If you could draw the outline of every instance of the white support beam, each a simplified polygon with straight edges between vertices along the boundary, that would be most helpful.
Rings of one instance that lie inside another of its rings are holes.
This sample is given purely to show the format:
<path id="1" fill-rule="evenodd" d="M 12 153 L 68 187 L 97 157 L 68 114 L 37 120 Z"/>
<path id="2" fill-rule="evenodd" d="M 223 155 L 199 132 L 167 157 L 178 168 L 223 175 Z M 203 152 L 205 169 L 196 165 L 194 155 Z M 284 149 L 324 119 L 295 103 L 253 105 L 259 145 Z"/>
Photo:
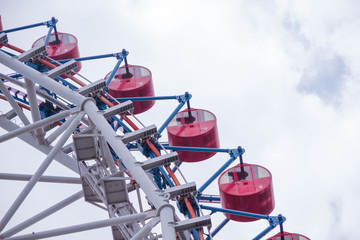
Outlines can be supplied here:
<path id="1" fill-rule="evenodd" d="M 112 174 L 114 174 L 117 172 L 117 168 L 112 155 L 110 151 L 109 147 L 105 140 L 103 136 L 99 136 L 98 138 L 99 140 L 102 157 L 106 162 L 110 170 L 111 175 Z"/>
<path id="2" fill-rule="evenodd" d="M 71 123 L 76 117 L 76 115 L 72 115 L 59 127 L 49 135 L 46 139 L 47 144 L 51 144 L 54 141 L 68 128 Z"/>
<path id="3" fill-rule="evenodd" d="M 70 108 L 64 103 L 54 98 L 47 93 L 46 90 L 43 89 L 38 86 L 35 86 L 35 90 L 37 94 L 41 97 L 58 106 L 64 110 L 69 110 Z M 23 88 L 25 88 L 25 84 L 24 83 L 10 77 L 1 73 L 0 74 L 0 78 L 10 82 L 14 84 Z"/>
<path id="4" fill-rule="evenodd" d="M 6 53 L 0 52 L 0 62 L 4 65 L 10 68 L 24 76 L 32 80 L 41 86 L 45 87 L 45 88 L 50 90 L 63 98 L 67 99 L 72 103 L 81 104 L 86 98 L 77 94 L 73 94 L 77 92 L 59 83 L 48 77 L 44 74 L 22 63 L 15 58 L 7 55 Z"/>
<path id="5" fill-rule="evenodd" d="M 147 213 L 139 213 L 109 219 L 92 222 L 76 225 L 45 231 L 36 233 L 32 233 L 24 235 L 7 238 L 4 240 L 25 240 L 40 239 L 58 236 L 79 232 L 84 231 L 106 227 L 120 224 L 124 224 L 143 220 L 147 217 Z"/>
<path id="6" fill-rule="evenodd" d="M 39 145 L 36 140 L 31 133 L 25 133 L 21 135 L 20 134 L 18 138 L 41 152 L 46 155 L 48 155 L 51 151 L 53 147 L 52 146 L 44 145 Z M 76 173 L 78 173 L 78 168 L 76 159 L 62 152 L 60 152 L 55 156 L 55 160 L 57 161 L 64 166 Z M 20 127 L 5 117 L 0 115 L 0 127 L 9 132 L 14 131 L 20 129 Z"/>
<path id="7" fill-rule="evenodd" d="M 158 218 L 153 218 L 151 221 L 141 228 L 141 230 L 136 233 L 130 240 L 141 240 L 145 238 L 151 231 L 160 221 L 161 220 L 157 217 Z"/>
<path id="8" fill-rule="evenodd" d="M 33 118 L 33 122 L 36 122 L 41 120 L 40 112 L 39 108 L 36 94 L 35 89 L 35 83 L 31 80 L 27 78 L 25 78 L 25 86 L 27 90 L 28 100 L 30 105 L 32 120 Z M 44 127 L 40 127 L 35 130 L 35 137 L 36 137 L 39 144 L 44 144 L 44 140 L 45 132 L 43 128 Z"/>
<path id="9" fill-rule="evenodd" d="M 66 110 L 50 117 L 44 119 L 28 125 L 18 129 L 5 134 L 0 136 L 0 143 L 10 139 L 18 136 L 24 133 L 34 130 L 38 128 L 57 121 L 62 119 L 70 115 L 71 111 L 70 110 Z"/>
<path id="10" fill-rule="evenodd" d="M 4 114 L 6 118 L 10 120 L 16 117 L 17 115 L 14 109 L 11 109 L 11 110 Z"/>
<path id="11" fill-rule="evenodd" d="M 78 200 L 83 197 L 83 195 L 82 191 L 80 191 L 76 193 L 45 210 L 39 213 L 25 221 L 4 232 L 0 234 L 0 239 L 5 238 L 12 236 L 17 233 L 38 222 L 47 217 L 60 210 Z"/>
<path id="12" fill-rule="evenodd" d="M 35 86 L 36 92 L 39 96 L 50 102 L 64 110 L 69 110 L 70 108 L 69 106 L 60 100 L 56 99 L 48 94 L 45 89 L 40 88 L 39 86 Z"/>
<path id="13" fill-rule="evenodd" d="M 41 178 L 40 176 L 39 182 L 59 183 L 72 184 L 81 184 L 81 182 L 80 178 L 72 177 L 49 176 L 48 176 L 42 176 Z M 26 174 L 18 174 L 4 173 L 0 173 L 0 180 L 6 180 L 25 181 L 29 181 L 32 177 L 34 175 Z"/>
<path id="14" fill-rule="evenodd" d="M 16 101 L 15 101 L 10 93 L 6 87 L 2 80 L 0 80 L 0 89 L 1 91 L 4 95 L 8 101 L 11 106 L 14 110 L 20 119 L 23 123 L 25 125 L 29 125 L 30 123 L 30 122 L 27 118 L 23 112 L 21 108 Z"/>
<path id="15" fill-rule="evenodd" d="M 168 204 L 168 200 L 158 195 L 157 187 L 142 168 L 136 164 L 136 159 L 122 142 L 104 117 L 100 114 L 98 114 L 98 108 L 93 100 L 85 97 L 54 81 L 50 78 L 23 64 L 17 60 L 8 56 L 4 53 L 0 52 L 0 62 L 6 66 L 33 80 L 40 85 L 52 91 L 63 98 L 81 107 L 86 112 L 93 123 L 101 132 L 106 140 L 114 151 L 122 161 L 130 173 L 140 185 L 147 196 L 149 201 L 158 209 L 160 215 L 163 234 L 164 239 L 171 240 L 175 240 L 176 236 L 174 227 L 169 224 L 174 221 L 174 210 L 172 205 Z"/>
<path id="16" fill-rule="evenodd" d="M 42 175 L 51 163 L 56 155 L 61 149 L 61 148 L 66 142 L 80 121 L 84 114 L 83 112 L 80 112 L 77 117 L 59 140 L 40 166 L 26 185 L 22 191 L 5 214 L 5 215 L 0 222 L 0 233 L 4 229 L 7 224 L 16 212 L 25 199 L 31 191 Z"/>

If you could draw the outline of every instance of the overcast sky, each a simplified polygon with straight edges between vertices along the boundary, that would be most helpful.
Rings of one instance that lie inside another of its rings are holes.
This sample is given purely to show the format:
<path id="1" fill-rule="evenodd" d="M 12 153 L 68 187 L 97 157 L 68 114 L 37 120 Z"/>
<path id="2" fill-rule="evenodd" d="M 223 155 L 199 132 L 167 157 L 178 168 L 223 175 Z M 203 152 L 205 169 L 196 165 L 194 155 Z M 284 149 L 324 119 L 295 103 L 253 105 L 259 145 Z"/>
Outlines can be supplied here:
<path id="1" fill-rule="evenodd" d="M 273 176 L 276 206 L 272 215 L 283 214 L 287 219 L 284 227 L 286 231 L 301 233 L 312 239 L 358 239 L 360 203 L 359 187 L 360 95 L 360 31 L 360 3 L 354 0 L 252 1 L 102 1 L 96 4 L 81 0 L 75 1 L 24 1 L 2 0 L 0 4 L 0 12 L 5 29 L 46 21 L 53 16 L 59 19 L 58 30 L 74 34 L 78 38 L 81 56 L 120 52 L 125 47 L 130 53 L 128 62 L 148 67 L 152 71 L 156 95 L 180 95 L 187 91 L 194 95 L 190 103 L 193 107 L 211 110 L 217 117 L 221 148 L 235 148 L 240 145 L 246 150 L 244 162 L 262 165 L 269 169 Z M 21 172 L 31 174 L 44 156 L 25 146 L 26 154 L 14 154 L 19 147 L 17 139 L 0 145 L 1 152 L 6 151 L 6 157 L 0 159 L 1 172 L 11 172 L 23 165 Z M 230 222 L 215 239 L 251 239 L 268 226 L 267 222 L 260 221 L 253 223 Z M 207 161 L 184 166 L 184 173 L 189 181 L 197 181 L 198 188 L 229 156 L 218 154 Z M 138 117 L 147 125 L 154 123 L 159 127 L 175 106 L 176 102 L 156 102 L 153 109 Z M 104 77 L 116 64 L 115 58 L 85 63 L 80 73 L 94 81 Z M 89 205 L 81 204 L 79 200 L 77 218 L 73 217 L 54 226 L 48 222 L 40 226 L 42 230 L 65 225 L 70 221 L 81 223 L 91 220 L 106 218 L 100 211 Z M 47 32 L 46 26 L 8 35 L 9 42 L 24 49 L 30 48 L 33 42 Z M 8 199 L 0 198 L 1 205 L 7 207 L 24 185 L 0 181 L 0 189 L 10 194 Z M 61 165 L 53 165 L 48 174 L 69 174 Z M 100 235 L 111 236 L 109 228 L 91 232 Z M 208 193 L 219 194 L 216 182 L 209 189 Z M 64 186 L 70 190 L 63 197 L 76 192 L 78 188 Z M 223 216 L 217 213 L 213 221 L 214 227 Z M 78 234 L 63 239 L 83 239 L 84 235 Z M 39 200 L 35 197 L 28 199 L 30 206 Z M 47 184 L 49 192 L 56 185 Z M 1 109 L 7 104 L 1 100 Z M 268 235 L 278 233 L 278 228 Z M 0 213 L 6 212 L 1 206 Z M 54 201 L 62 200 L 54 197 Z"/>

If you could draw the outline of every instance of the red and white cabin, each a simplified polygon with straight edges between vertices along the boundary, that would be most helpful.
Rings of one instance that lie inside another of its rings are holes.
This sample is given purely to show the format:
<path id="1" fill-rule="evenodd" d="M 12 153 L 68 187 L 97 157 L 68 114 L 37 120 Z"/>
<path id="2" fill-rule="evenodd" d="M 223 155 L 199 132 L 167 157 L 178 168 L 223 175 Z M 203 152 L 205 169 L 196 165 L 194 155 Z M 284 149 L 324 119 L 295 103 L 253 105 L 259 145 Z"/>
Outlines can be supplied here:
<path id="1" fill-rule="evenodd" d="M 154 91 L 152 79 L 152 74 L 149 69 L 141 66 L 132 65 L 128 65 L 128 67 L 124 66 L 120 67 L 115 74 L 113 78 L 108 85 L 109 91 L 107 92 L 115 98 L 124 98 L 147 97 L 154 97 Z M 150 100 L 148 101 L 133 101 L 134 113 L 133 111 L 133 115 L 142 113 L 148 110 L 155 104 L 155 100 Z M 109 79 L 111 72 L 106 75 L 105 80 Z"/>
<path id="2" fill-rule="evenodd" d="M 219 140 L 215 115 L 210 112 L 206 110 L 200 109 L 192 109 L 186 109 L 178 113 L 167 126 L 168 138 L 170 146 L 197 147 L 206 148 L 220 148 Z M 211 157 L 217 153 L 213 152 L 182 151 L 181 151 L 178 151 L 179 159 L 184 162 L 197 162 L 205 160 Z"/>
<path id="3" fill-rule="evenodd" d="M 218 181 L 221 201 L 222 207 L 226 209 L 241 211 L 265 215 L 267 215 L 271 213 L 275 206 L 274 196 L 272 182 L 272 174 L 265 168 L 257 165 L 249 164 L 238 165 L 227 170 L 220 176 Z M 255 221 L 259 219 L 248 217 L 225 213 L 226 217 L 232 220 L 243 222 Z"/>

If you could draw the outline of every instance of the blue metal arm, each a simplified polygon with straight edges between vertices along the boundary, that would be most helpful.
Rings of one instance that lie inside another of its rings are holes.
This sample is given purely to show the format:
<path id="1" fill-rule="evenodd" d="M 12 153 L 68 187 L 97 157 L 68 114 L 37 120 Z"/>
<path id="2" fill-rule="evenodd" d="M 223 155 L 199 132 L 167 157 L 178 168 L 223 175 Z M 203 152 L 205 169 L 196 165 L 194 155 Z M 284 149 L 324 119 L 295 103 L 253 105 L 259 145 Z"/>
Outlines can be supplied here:
<path id="1" fill-rule="evenodd" d="M 253 240 L 257 240 L 260 239 L 272 230 L 277 226 L 280 224 L 281 227 L 283 222 L 284 223 L 286 220 L 287 219 L 280 214 L 278 216 L 274 217 L 275 216 L 270 216 L 268 220 L 270 224 L 270 226 L 268 227 L 254 238 L 253 239 Z"/>
<path id="2" fill-rule="evenodd" d="M 170 146 L 167 144 L 163 144 L 163 147 L 166 149 L 177 151 L 189 151 L 206 152 L 229 152 L 229 149 L 214 148 L 210 148 L 192 147 L 174 146 Z"/>
<path id="3" fill-rule="evenodd" d="M 125 132 L 131 132 L 133 131 L 122 122 L 124 121 L 122 121 L 116 116 L 112 116 L 113 119 L 117 122 L 124 128 Z"/>
<path id="4" fill-rule="evenodd" d="M 37 24 L 28 25 L 21 27 L 11 29 L 0 31 L 0 33 L 8 33 L 22 30 L 36 27 L 45 25 L 49 27 L 53 24 L 56 23 L 57 23 L 58 20 L 53 17 L 52 18 L 52 19 L 46 22 L 36 23 Z"/>
<path id="5" fill-rule="evenodd" d="M 259 219 L 265 219 L 269 221 L 270 226 L 268 227 L 254 238 L 252 240 L 256 240 L 260 239 L 273 229 L 280 224 L 280 225 L 287 220 L 286 219 L 286 218 L 281 215 L 281 214 L 277 216 L 271 216 L 258 214 L 239 211 L 227 209 L 213 207 L 202 205 L 200 205 L 200 208 L 208 210 L 210 210 L 213 212 L 220 212 L 232 214 Z M 215 234 L 211 235 L 214 236 L 214 235 Z"/>
<path id="6" fill-rule="evenodd" d="M 101 55 L 91 56 L 78 58 L 68 59 L 61 60 L 57 60 L 57 62 L 61 63 L 65 63 L 71 60 L 80 61 L 94 60 L 104 58 L 114 57 L 118 58 L 119 55 L 121 55 L 121 52 L 119 53 L 105 54 Z"/>
<path id="7" fill-rule="evenodd" d="M 207 201 L 211 203 L 212 202 L 220 202 L 221 200 L 219 196 L 209 195 L 203 196 L 205 195 L 199 195 L 198 198 L 200 200 Z"/>
<path id="8" fill-rule="evenodd" d="M 173 168 L 172 171 L 175 173 L 180 166 L 181 166 L 183 162 L 179 161 L 180 162 L 176 165 L 177 166 Z"/>
<path id="9" fill-rule="evenodd" d="M 225 218 L 215 229 L 211 234 L 211 237 L 213 237 L 227 224 L 230 220 L 231 219 Z M 206 238 L 206 240 L 210 240 L 210 236 Z"/>
<path id="10" fill-rule="evenodd" d="M 54 28 L 51 24 L 51 26 L 49 28 L 48 32 L 44 45 L 47 46 L 49 40 L 51 35 L 51 33 Z"/>
<path id="11" fill-rule="evenodd" d="M 176 97 L 178 98 L 179 104 L 176 108 L 170 115 L 159 129 L 158 132 L 158 136 L 160 137 L 162 132 L 174 117 L 180 110 L 184 105 L 185 103 L 191 99 L 192 95 L 187 92 L 184 95 Z"/>
<path id="12" fill-rule="evenodd" d="M 116 100 L 121 102 L 129 100 L 134 101 L 144 101 L 161 100 L 166 100 L 177 99 L 177 96 L 155 96 L 153 97 L 139 97 L 123 98 L 116 98 Z"/>
<path id="13" fill-rule="evenodd" d="M 49 40 L 51 35 L 52 30 L 55 28 L 55 33 L 56 31 L 56 26 L 57 20 L 53 17 L 51 20 L 46 23 L 46 24 L 49 28 L 48 32 L 44 45 L 47 46 Z"/>
<path id="14" fill-rule="evenodd" d="M 237 149 L 227 150 L 227 152 L 229 152 L 231 156 L 231 158 L 217 171 L 198 189 L 198 196 L 200 196 L 203 191 L 222 173 L 237 157 L 242 155 L 245 151 L 243 148 L 239 147 Z"/>
<path id="15" fill-rule="evenodd" d="M 118 61 L 113 70 L 108 78 L 106 82 L 107 87 L 116 73 L 122 61 L 128 56 L 129 52 L 124 49 L 123 50 L 123 51 L 116 56 L 118 60 Z"/>
<path id="16" fill-rule="evenodd" d="M 273 229 L 276 227 L 270 225 L 269 227 L 268 227 L 263 231 L 255 237 L 254 236 L 253 240 L 258 240 L 260 239 L 268 233 Z"/>
<path id="17" fill-rule="evenodd" d="M 234 210 L 220 208 L 207 206 L 203 205 L 201 205 L 199 206 L 203 209 L 210 210 L 214 212 L 221 212 L 226 213 L 243 216 L 245 217 L 249 217 L 259 219 L 264 219 L 269 220 L 270 218 L 270 216 L 246 212 Z"/>

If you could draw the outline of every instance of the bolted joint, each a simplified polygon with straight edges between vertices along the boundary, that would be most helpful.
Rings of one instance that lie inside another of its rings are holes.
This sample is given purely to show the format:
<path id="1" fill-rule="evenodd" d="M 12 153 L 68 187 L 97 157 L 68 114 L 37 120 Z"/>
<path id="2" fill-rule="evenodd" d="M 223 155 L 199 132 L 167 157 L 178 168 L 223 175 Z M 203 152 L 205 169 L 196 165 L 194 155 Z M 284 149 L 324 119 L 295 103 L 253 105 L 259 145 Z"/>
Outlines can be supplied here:
<path id="1" fill-rule="evenodd" d="M 48 27 L 55 26 L 58 21 L 55 17 L 52 17 L 51 20 L 50 19 L 49 21 L 42 23 Z"/>
<path id="2" fill-rule="evenodd" d="M 118 60 L 122 60 L 123 58 L 122 52 L 117 52 L 119 53 L 113 53 L 113 56 Z"/>
<path id="3" fill-rule="evenodd" d="M 129 52 L 124 49 L 120 52 L 116 53 L 113 54 L 114 58 L 115 56 L 117 60 L 122 60 L 126 58 L 129 54 Z"/>
<path id="4" fill-rule="evenodd" d="M 278 216 L 279 224 L 281 224 L 285 222 L 286 220 L 286 218 L 280 214 Z"/>
<path id="5" fill-rule="evenodd" d="M 186 92 L 184 95 L 176 96 L 176 98 L 180 103 L 184 103 L 190 100 L 192 96 L 190 93 Z"/>
<path id="6" fill-rule="evenodd" d="M 239 147 L 235 149 L 228 149 L 228 154 L 229 152 L 230 157 L 235 158 L 236 158 L 242 155 L 245 151 L 246 150 L 241 147 L 242 146 L 237 146 Z"/>
<path id="7" fill-rule="evenodd" d="M 286 221 L 286 220 L 285 216 L 284 218 L 281 214 L 277 216 L 269 216 L 268 220 L 271 227 L 272 226 L 274 228 L 280 224 L 281 224 Z"/>
<path id="8" fill-rule="evenodd" d="M 123 49 L 121 53 L 123 58 L 126 58 L 128 56 L 129 52 L 127 51 L 125 50 L 127 49 Z"/>

